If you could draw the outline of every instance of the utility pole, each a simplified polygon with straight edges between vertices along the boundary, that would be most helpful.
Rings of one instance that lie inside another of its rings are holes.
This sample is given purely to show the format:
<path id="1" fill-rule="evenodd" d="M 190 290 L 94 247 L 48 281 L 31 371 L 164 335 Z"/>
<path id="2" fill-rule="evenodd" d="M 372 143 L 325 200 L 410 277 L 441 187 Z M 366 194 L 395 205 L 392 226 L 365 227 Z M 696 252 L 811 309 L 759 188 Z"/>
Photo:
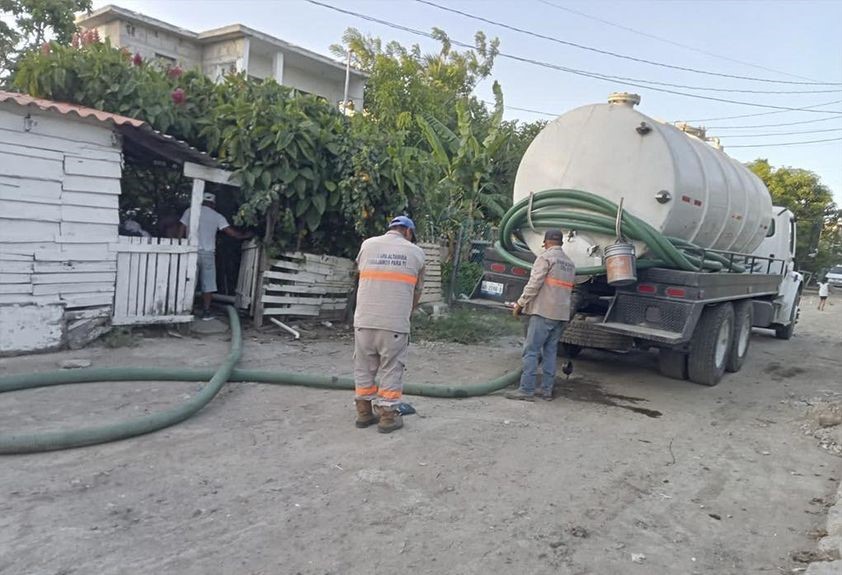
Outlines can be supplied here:
<path id="1" fill-rule="evenodd" d="M 352 52 L 349 48 L 347 57 L 346 68 L 344 91 L 343 104 L 343 114 L 348 115 L 348 109 L 349 87 L 350 82 L 351 60 Z"/>

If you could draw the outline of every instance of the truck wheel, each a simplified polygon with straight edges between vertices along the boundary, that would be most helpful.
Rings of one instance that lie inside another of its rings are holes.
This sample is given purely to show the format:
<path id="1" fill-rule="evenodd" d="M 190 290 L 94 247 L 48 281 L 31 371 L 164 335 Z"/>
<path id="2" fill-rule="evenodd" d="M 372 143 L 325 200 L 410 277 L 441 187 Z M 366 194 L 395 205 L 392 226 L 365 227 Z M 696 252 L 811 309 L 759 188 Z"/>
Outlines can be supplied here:
<path id="1" fill-rule="evenodd" d="M 687 354 L 665 348 L 661 348 L 658 353 L 658 362 L 659 372 L 666 377 L 674 379 L 684 380 L 688 379 Z"/>
<path id="2" fill-rule="evenodd" d="M 777 339 L 788 340 L 792 338 L 796 322 L 798 310 L 800 305 L 801 293 L 799 290 L 791 312 L 789 324 L 785 326 L 779 326 L 775 327 L 775 336 Z"/>
<path id="3" fill-rule="evenodd" d="M 753 303 L 749 300 L 734 303 L 734 316 L 735 316 L 733 336 L 728 357 L 726 364 L 726 371 L 731 372 L 736 372 L 740 370 L 747 355 L 749 347 L 753 322 Z"/>
<path id="4" fill-rule="evenodd" d="M 558 348 L 559 354 L 566 358 L 571 359 L 576 358 L 580 354 L 583 349 L 580 345 L 565 343 L 561 343 Z"/>
<path id="5" fill-rule="evenodd" d="M 689 379 L 698 384 L 712 386 L 718 384 L 724 374 L 729 355 L 734 329 L 734 308 L 730 302 L 706 308 L 703 312 L 700 320 L 695 329 L 688 358 L 688 369 Z"/>

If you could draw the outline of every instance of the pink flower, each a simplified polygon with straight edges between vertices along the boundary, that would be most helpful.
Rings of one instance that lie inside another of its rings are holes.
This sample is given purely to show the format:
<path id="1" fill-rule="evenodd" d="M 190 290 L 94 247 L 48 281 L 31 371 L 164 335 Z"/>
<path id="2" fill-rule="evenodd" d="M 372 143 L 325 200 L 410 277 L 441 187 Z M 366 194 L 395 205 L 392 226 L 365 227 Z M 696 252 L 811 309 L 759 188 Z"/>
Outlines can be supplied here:
<path id="1" fill-rule="evenodd" d="M 179 105 L 184 103 L 186 99 L 186 95 L 184 90 L 180 88 L 177 88 L 171 92 L 171 98 L 174 104 Z"/>
<path id="2" fill-rule="evenodd" d="M 183 71 L 180 67 L 176 65 L 168 69 L 167 72 L 168 77 L 173 78 L 171 79 L 176 79 L 182 76 L 183 72 Z"/>
<path id="3" fill-rule="evenodd" d="M 143 62 L 143 59 L 139 52 L 135 53 L 132 59 L 133 64 L 136 66 L 141 66 Z"/>

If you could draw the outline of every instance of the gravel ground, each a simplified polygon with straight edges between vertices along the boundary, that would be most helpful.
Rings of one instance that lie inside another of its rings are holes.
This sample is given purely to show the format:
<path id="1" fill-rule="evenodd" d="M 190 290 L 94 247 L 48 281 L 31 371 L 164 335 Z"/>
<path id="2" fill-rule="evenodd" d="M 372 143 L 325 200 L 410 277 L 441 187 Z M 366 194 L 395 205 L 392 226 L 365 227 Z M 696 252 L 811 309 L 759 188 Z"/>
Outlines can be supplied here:
<path id="1" fill-rule="evenodd" d="M 838 399 L 842 348 L 839 332 L 842 304 L 817 313 L 809 296 L 793 341 L 784 342 L 757 331 L 744 369 L 711 389 L 658 376 L 653 354 L 583 353 L 569 382 L 562 379 L 554 402 L 514 403 L 496 395 L 462 400 L 409 398 L 419 413 L 405 418 L 406 428 L 389 436 L 354 428 L 352 398 L 349 392 L 232 383 L 197 417 L 173 428 L 132 440 L 78 450 L 0 458 L 0 574 L 348 574 L 408 572 L 440 574 L 520 573 L 603 574 L 729 574 L 798 572 L 817 547 L 842 471 L 834 443 L 809 415 L 817 403 Z M 50 429 L 123 419 L 177 404 L 196 391 L 200 384 L 127 382 L 78 385 L 0 395 L 3 429 Z M 96 366 L 137 365 L 200 367 L 217 365 L 228 350 L 225 335 L 201 338 L 149 337 L 126 349 L 97 348 L 0 360 L 0 375 L 54 369 L 65 358 L 89 359 Z M 418 343 L 411 346 L 409 380 L 430 383 L 479 382 L 518 366 L 518 342 L 510 338 L 482 346 Z M 242 367 L 350 376 L 352 341 L 338 328 L 302 342 L 247 332 Z"/>

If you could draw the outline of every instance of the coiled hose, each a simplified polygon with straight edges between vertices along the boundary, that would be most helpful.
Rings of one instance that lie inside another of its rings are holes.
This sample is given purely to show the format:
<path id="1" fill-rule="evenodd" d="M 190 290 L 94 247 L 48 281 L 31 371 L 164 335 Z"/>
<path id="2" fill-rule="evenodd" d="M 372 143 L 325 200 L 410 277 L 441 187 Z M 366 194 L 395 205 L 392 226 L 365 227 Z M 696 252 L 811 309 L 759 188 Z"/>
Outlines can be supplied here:
<path id="1" fill-rule="evenodd" d="M 532 265 L 517 254 L 529 249 L 515 238 L 520 230 L 552 227 L 580 231 L 586 231 L 609 236 L 615 236 L 618 206 L 609 200 L 585 191 L 570 189 L 548 189 L 534 194 L 520 201 L 507 211 L 500 224 L 499 238 L 495 245 L 496 250 L 508 263 L 529 269 Z M 744 267 L 729 262 L 725 257 L 706 251 L 686 240 L 665 236 L 646 222 L 622 210 L 622 228 L 625 236 L 632 240 L 646 243 L 650 252 L 639 258 L 637 264 L 638 268 L 661 267 L 690 271 L 725 271 L 744 272 Z M 577 268 L 577 275 L 600 275 L 606 273 L 603 265 Z"/>
<path id="2" fill-rule="evenodd" d="M 127 367 L 53 371 L 44 373 L 22 374 L 0 378 L 0 393 L 66 384 L 114 381 L 210 381 L 196 395 L 182 405 L 151 415 L 107 425 L 38 433 L 0 432 L 0 454 L 19 454 L 60 450 L 117 441 L 163 429 L 188 419 L 209 403 L 227 382 L 250 382 L 283 385 L 292 385 L 324 389 L 354 390 L 353 379 L 267 371 L 245 370 L 234 369 L 242 353 L 242 340 L 239 318 L 234 308 L 229 306 L 227 310 L 231 325 L 232 339 L 229 353 L 218 369 L 147 368 Z M 404 394 L 445 398 L 461 398 L 484 395 L 500 390 L 518 381 L 521 372 L 515 371 L 484 383 L 463 385 L 405 384 Z"/>

